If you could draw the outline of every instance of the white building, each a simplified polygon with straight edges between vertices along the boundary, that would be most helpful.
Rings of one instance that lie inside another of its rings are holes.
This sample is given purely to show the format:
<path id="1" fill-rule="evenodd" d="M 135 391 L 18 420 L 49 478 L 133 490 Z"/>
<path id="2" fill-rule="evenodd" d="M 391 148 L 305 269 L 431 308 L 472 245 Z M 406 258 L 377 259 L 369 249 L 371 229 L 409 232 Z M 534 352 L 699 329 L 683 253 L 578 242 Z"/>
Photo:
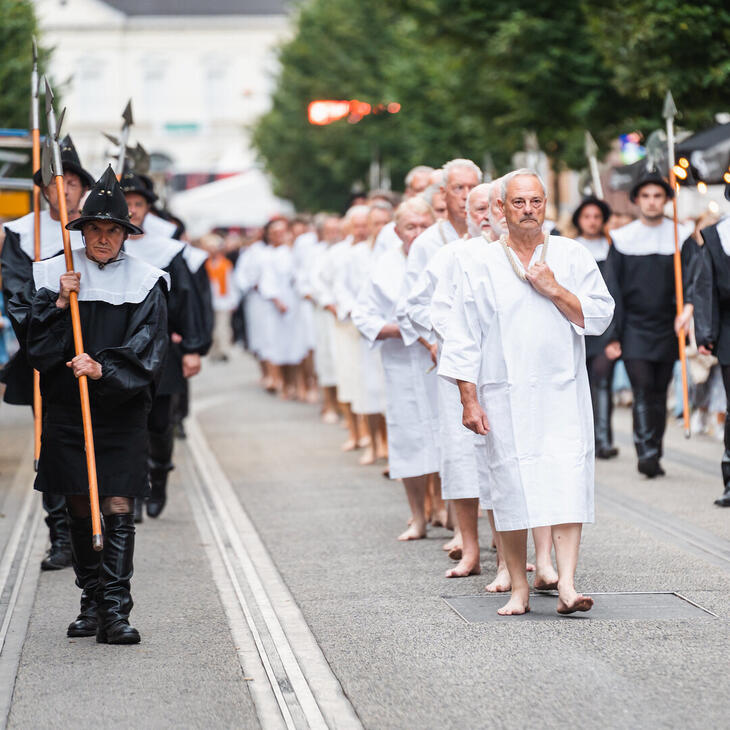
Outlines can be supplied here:
<path id="1" fill-rule="evenodd" d="M 113 148 L 100 132 L 118 133 L 125 104 L 132 97 L 134 123 L 129 142 L 141 142 L 148 152 L 170 158 L 174 173 L 240 173 L 253 165 L 255 155 L 250 148 L 248 128 L 269 106 L 276 68 L 276 47 L 290 32 L 285 0 L 34 0 L 43 45 L 53 49 L 49 72 L 68 110 L 63 130 L 71 133 L 83 162 L 95 176 L 101 173 Z"/>

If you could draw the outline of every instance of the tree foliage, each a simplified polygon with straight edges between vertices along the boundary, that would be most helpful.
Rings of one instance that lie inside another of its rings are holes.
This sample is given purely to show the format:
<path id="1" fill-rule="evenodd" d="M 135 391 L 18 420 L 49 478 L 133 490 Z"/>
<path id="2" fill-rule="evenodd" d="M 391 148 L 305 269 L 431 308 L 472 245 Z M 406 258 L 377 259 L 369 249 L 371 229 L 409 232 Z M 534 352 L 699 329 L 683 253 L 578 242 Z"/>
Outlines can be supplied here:
<path id="1" fill-rule="evenodd" d="M 299 7 L 294 37 L 280 49 L 281 68 L 271 111 L 259 120 L 253 139 L 281 194 L 292 199 L 301 208 L 342 207 L 353 181 L 365 179 L 371 157 L 376 150 L 390 165 L 396 186 L 410 166 L 425 163 L 437 166 L 458 155 L 480 162 L 488 152 L 501 172 L 509 167 L 512 154 L 523 147 L 525 132 L 536 132 L 541 146 L 558 166 L 583 167 L 583 131 L 588 128 L 604 149 L 618 132 L 639 129 L 647 133 L 660 126 L 663 95 L 670 86 L 687 126 L 707 125 L 724 106 L 730 65 L 726 52 L 730 39 L 730 11 L 721 0 L 690 4 L 673 0 L 613 0 L 598 4 L 582 0 L 496 0 L 488 4 L 478 0 L 308 0 Z M 309 101 L 323 98 L 402 103 L 402 112 L 394 116 L 367 117 L 355 125 L 343 120 L 324 127 L 310 126 L 305 115 Z"/>
<path id="2" fill-rule="evenodd" d="M 30 77 L 32 69 L 32 36 L 38 37 L 38 29 L 32 0 L 0 0 L 0 91 L 0 128 L 27 128 L 29 124 L 30 102 Z M 48 52 L 39 47 L 39 66 L 42 72 L 48 58 Z"/>

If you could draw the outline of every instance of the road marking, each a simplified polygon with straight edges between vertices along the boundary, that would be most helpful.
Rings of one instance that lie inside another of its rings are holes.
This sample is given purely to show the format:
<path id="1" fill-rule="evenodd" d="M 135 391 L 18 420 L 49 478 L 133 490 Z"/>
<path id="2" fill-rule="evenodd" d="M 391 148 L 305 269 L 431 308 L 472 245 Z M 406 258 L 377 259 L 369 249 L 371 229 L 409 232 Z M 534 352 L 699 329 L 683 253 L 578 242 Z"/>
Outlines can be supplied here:
<path id="1" fill-rule="evenodd" d="M 0 599 L 4 599 L 0 605 L 3 620 L 0 624 L 0 728 L 6 727 L 10 710 L 18 668 L 40 572 L 39 566 L 46 539 L 45 534 L 38 529 L 42 515 L 40 495 L 33 490 L 32 449 L 21 461 L 11 488 L 6 496 L 6 504 L 10 502 L 11 495 L 17 491 L 19 508 L 16 514 L 7 513 L 6 518 L 13 520 L 13 528 L 4 546 L 0 567 Z"/>
<path id="2" fill-rule="evenodd" d="M 287 728 L 331 728 L 360 730 L 362 725 L 304 619 L 293 597 L 284 583 L 258 534 L 209 445 L 195 417 L 190 417 L 186 425 L 188 446 L 200 479 L 188 487 L 196 494 L 196 503 L 200 505 L 251 633 L 269 682 Z"/>
<path id="3" fill-rule="evenodd" d="M 694 527 L 685 521 L 659 509 L 622 494 L 616 490 L 597 483 L 595 495 L 597 504 L 607 508 L 643 530 L 654 534 L 667 543 L 699 557 L 730 573 L 730 541 L 719 537 L 703 529 Z"/>

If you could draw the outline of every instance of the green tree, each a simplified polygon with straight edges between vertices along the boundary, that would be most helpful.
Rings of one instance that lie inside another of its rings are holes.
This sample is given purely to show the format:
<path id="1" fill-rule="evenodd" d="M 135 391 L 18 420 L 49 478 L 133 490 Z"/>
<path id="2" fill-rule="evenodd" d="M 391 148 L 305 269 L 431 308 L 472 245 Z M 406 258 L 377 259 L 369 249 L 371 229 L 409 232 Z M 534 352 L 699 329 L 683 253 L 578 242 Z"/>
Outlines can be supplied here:
<path id="1" fill-rule="evenodd" d="M 38 29 L 32 0 L 0 0 L 0 90 L 0 127 L 9 128 L 27 128 L 29 124 L 30 94 L 30 77 L 32 69 L 32 36 L 38 37 Z M 49 53 L 39 47 L 39 65 L 42 70 L 45 66 Z"/>

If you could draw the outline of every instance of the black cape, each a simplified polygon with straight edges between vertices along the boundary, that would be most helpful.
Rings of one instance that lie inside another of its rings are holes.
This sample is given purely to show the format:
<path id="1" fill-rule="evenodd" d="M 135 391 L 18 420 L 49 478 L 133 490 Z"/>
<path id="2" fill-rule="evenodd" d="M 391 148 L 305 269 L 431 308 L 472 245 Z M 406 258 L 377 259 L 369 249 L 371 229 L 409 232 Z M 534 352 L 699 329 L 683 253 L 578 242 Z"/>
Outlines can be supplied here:
<path id="1" fill-rule="evenodd" d="M 148 447 L 146 421 L 168 346 L 167 321 L 167 283 L 159 271 L 159 277 L 152 273 L 154 283 L 140 301 L 79 301 L 85 351 L 103 366 L 100 380 L 88 380 L 99 489 L 100 496 L 143 496 L 147 491 L 147 457 Z M 88 483 L 78 383 L 67 363 L 74 355 L 70 310 L 56 307 L 57 292 L 42 286 L 36 291 L 31 281 L 24 295 L 16 295 L 10 302 L 11 316 L 27 333 L 26 346 L 30 364 L 39 370 L 44 409 L 41 451 L 35 488 L 40 491 L 67 495 L 88 494 Z M 82 297 L 85 278 L 88 286 L 88 276 L 82 276 Z M 108 266 L 126 265 L 123 261 Z"/>

